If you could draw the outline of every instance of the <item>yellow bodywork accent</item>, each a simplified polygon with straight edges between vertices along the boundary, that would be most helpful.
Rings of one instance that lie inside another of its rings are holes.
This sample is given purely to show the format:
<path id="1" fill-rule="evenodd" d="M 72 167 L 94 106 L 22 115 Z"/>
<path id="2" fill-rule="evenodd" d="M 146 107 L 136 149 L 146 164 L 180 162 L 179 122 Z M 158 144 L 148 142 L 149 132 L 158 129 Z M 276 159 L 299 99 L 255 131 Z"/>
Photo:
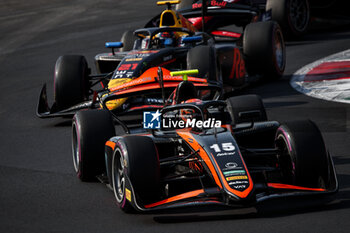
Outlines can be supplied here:
<path id="1" fill-rule="evenodd" d="M 176 12 L 172 10 L 164 10 L 161 15 L 160 20 L 160 25 L 158 26 L 162 27 L 164 26 L 177 27 L 182 27 L 182 23 L 181 19 L 178 19 L 176 15 Z M 175 24 L 171 25 L 164 25 L 164 15 L 168 15 L 166 14 L 171 14 L 173 17 Z"/>
<path id="2" fill-rule="evenodd" d="M 118 108 L 119 107 L 123 104 L 124 104 L 127 99 L 128 98 L 122 98 L 118 99 L 112 100 L 106 102 L 106 106 L 109 110 L 113 110 Z M 108 85 L 108 89 L 110 89 L 117 86 L 121 85 L 128 82 L 132 81 L 132 79 L 130 78 L 121 78 L 117 79 L 113 79 L 109 81 Z"/>
<path id="3" fill-rule="evenodd" d="M 184 81 L 187 81 L 188 79 L 188 75 L 196 75 L 200 72 L 199 71 L 198 69 L 193 69 L 195 70 L 188 70 L 178 71 L 170 72 L 170 75 L 173 76 L 182 76 Z"/>
<path id="4" fill-rule="evenodd" d="M 194 32 L 199 31 L 193 26 L 194 25 L 179 13 L 173 10 L 169 9 L 163 11 L 160 17 L 160 22 L 159 26 L 162 27 L 173 27 L 186 28 L 191 31 Z M 166 25 L 168 24 L 164 22 L 164 15 L 169 15 L 171 14 L 174 21 L 175 22 L 171 25 Z M 176 32 L 177 36 L 184 36 L 188 34 L 186 33 L 180 32 Z"/>
<path id="5" fill-rule="evenodd" d="M 179 0 L 175 0 L 177 1 L 158 1 L 157 4 L 158 6 L 162 5 L 171 4 L 172 5 L 181 3 L 181 1 Z"/>

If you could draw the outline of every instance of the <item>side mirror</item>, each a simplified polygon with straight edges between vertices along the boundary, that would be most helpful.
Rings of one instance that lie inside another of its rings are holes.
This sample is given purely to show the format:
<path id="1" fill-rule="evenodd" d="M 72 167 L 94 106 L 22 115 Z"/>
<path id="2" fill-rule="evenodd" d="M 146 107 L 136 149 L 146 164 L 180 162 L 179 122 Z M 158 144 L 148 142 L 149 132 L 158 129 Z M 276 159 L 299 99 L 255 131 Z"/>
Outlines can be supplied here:
<path id="1" fill-rule="evenodd" d="M 199 71 L 198 69 L 193 69 L 195 70 L 186 70 L 178 71 L 170 72 L 170 75 L 173 76 L 182 76 L 184 81 L 187 81 L 188 79 L 188 75 L 196 75 L 200 72 Z"/>
<path id="2" fill-rule="evenodd" d="M 123 47 L 123 43 L 121 42 L 106 42 L 105 45 L 106 48 L 121 48 Z"/>
<path id="3" fill-rule="evenodd" d="M 201 42 L 203 40 L 202 36 L 194 36 L 190 37 L 183 37 L 182 39 L 182 43 L 190 43 Z"/>
<path id="4" fill-rule="evenodd" d="M 117 48 L 122 48 L 124 46 L 122 42 L 106 42 L 105 45 L 106 48 L 112 48 L 112 54 L 115 55 L 114 49 Z"/>

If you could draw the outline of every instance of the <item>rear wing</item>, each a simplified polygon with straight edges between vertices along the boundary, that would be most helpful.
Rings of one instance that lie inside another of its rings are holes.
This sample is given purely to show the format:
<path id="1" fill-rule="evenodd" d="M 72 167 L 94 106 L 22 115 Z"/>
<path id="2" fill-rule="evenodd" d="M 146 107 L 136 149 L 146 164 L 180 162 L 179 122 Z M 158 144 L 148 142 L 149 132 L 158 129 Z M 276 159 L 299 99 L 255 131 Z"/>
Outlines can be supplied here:
<path id="1" fill-rule="evenodd" d="M 244 26 L 248 24 L 254 20 L 254 18 L 258 16 L 260 12 L 260 10 L 252 5 L 247 3 L 246 4 L 232 3 L 224 1 L 216 1 L 202 0 L 195 3 L 188 7 L 184 8 L 178 11 L 185 17 L 188 18 L 197 18 L 202 17 L 202 30 L 205 31 L 217 29 L 217 28 L 231 25 Z M 204 18 L 211 17 L 215 18 L 215 20 L 211 20 L 209 21 Z"/>

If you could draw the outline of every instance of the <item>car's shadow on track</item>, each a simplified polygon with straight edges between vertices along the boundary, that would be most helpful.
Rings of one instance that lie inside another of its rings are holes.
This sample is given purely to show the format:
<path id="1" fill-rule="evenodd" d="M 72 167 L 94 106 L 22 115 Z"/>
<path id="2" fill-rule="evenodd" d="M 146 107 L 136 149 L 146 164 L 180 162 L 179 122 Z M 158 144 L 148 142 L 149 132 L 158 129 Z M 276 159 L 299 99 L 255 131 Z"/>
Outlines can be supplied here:
<path id="1" fill-rule="evenodd" d="M 341 40 L 349 38 L 349 34 L 343 32 L 347 32 L 350 26 L 350 20 L 342 21 L 336 22 L 338 21 L 333 20 L 330 22 L 317 22 L 312 24 L 314 24 L 307 34 L 299 38 L 291 40 L 287 40 L 286 42 L 286 46 L 293 46 L 306 45 L 320 42 L 321 41 L 337 40 Z"/>
<path id="2" fill-rule="evenodd" d="M 284 75 L 284 76 L 277 80 L 269 80 L 266 78 L 262 78 L 254 83 L 250 83 L 248 87 L 241 90 L 237 90 L 228 94 L 227 95 L 226 97 L 242 95 L 249 94 L 255 94 L 260 95 L 263 99 L 277 97 L 279 98 L 297 95 L 302 95 L 301 93 L 295 90 L 289 85 L 289 81 L 291 77 L 291 75 Z M 296 103 L 299 104 L 304 104 L 302 103 Z"/>
<path id="3" fill-rule="evenodd" d="M 63 120 L 59 122 L 55 124 L 54 123 L 54 127 L 68 127 L 72 126 L 72 118 L 68 119 L 61 119 Z"/>
<path id="4" fill-rule="evenodd" d="M 268 218 L 276 218 L 294 215 L 314 212 L 318 212 L 342 209 L 350 209 L 350 198 L 344 199 L 334 199 L 330 197 L 324 197 L 321 199 L 305 199 L 300 197 L 295 199 L 272 200 L 259 204 L 254 208 L 249 208 L 241 210 L 236 209 L 229 211 L 226 210 L 221 212 L 217 211 L 213 213 L 207 213 L 203 212 L 199 213 L 187 214 L 161 215 L 152 218 L 156 222 L 165 224 L 170 223 L 198 222 L 207 221 L 217 221 L 232 220 L 245 219 Z M 350 192 L 342 192 L 342 194 L 349 197 Z"/>
<path id="5" fill-rule="evenodd" d="M 154 221 L 162 224 L 191 222 L 214 221 L 236 220 L 243 219 L 272 218 L 277 218 L 294 215 L 316 212 L 320 212 L 344 209 L 350 209 L 350 175 L 338 175 L 340 190 L 338 193 L 326 196 L 306 196 L 283 198 L 270 200 L 260 203 L 253 207 L 237 209 L 231 209 L 227 208 L 223 209 L 219 207 L 215 209 L 208 207 L 203 207 L 199 210 L 195 209 L 191 210 L 179 210 L 170 214 L 166 213 L 153 216 Z M 350 163 L 350 161 L 342 161 L 346 163 Z"/>

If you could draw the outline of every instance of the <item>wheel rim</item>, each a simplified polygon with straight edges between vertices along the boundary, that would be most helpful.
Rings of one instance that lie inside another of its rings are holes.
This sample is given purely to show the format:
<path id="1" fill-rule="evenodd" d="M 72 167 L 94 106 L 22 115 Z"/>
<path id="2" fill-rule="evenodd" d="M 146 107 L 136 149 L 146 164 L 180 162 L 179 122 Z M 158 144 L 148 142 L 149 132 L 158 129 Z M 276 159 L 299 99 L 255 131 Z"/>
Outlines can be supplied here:
<path id="1" fill-rule="evenodd" d="M 74 168 L 76 172 L 79 176 L 80 159 L 79 139 L 79 136 L 77 132 L 77 128 L 75 122 L 73 125 L 73 142 L 72 146 L 73 160 Z"/>
<path id="2" fill-rule="evenodd" d="M 123 157 L 121 155 L 121 151 L 118 149 L 117 149 L 113 158 L 113 167 L 112 171 L 113 181 L 113 188 L 116 199 L 118 203 L 121 203 L 123 201 L 125 194 L 125 180 L 124 169 L 125 169 Z"/>
<path id="3" fill-rule="evenodd" d="M 295 30 L 299 32 L 303 32 L 306 28 L 308 24 L 309 18 L 309 12 L 308 5 L 307 1 L 303 0 L 291 0 L 290 3 L 290 10 L 289 12 L 290 16 L 290 20 Z"/>
<path id="4" fill-rule="evenodd" d="M 283 70 L 284 65 L 285 61 L 284 56 L 284 50 L 282 34 L 278 31 L 277 32 L 275 36 L 275 50 L 276 62 L 278 67 L 280 71 Z"/>

